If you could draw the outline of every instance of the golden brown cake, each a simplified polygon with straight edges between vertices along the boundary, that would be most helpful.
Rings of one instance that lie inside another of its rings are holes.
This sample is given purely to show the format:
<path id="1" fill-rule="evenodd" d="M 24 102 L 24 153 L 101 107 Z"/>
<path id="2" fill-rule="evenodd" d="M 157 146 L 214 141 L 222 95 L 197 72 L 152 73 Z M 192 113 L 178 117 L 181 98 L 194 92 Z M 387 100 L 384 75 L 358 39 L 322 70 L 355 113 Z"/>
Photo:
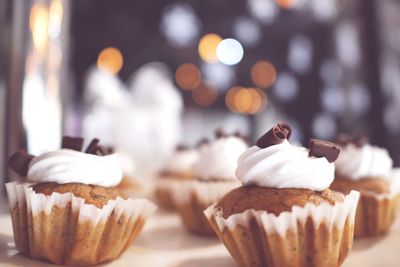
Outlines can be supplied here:
<path id="1" fill-rule="evenodd" d="M 285 211 L 290 212 L 294 206 L 303 207 L 307 204 L 311 203 L 317 206 L 323 203 L 327 203 L 334 205 L 339 202 L 343 202 L 344 198 L 344 194 L 327 189 L 320 191 L 316 191 L 305 189 L 286 188 L 280 189 L 250 185 L 236 188 L 227 194 L 216 204 L 216 208 L 221 210 L 224 218 L 227 218 L 232 215 L 242 213 L 250 209 L 257 211 L 265 211 L 278 216 Z"/>
<path id="2" fill-rule="evenodd" d="M 66 193 L 72 193 L 76 197 L 84 199 L 85 203 L 94 205 L 99 208 L 101 208 L 110 200 L 115 200 L 118 196 L 124 199 L 128 198 L 120 192 L 117 188 L 83 184 L 81 183 L 72 183 L 60 184 L 49 182 L 41 183 L 31 186 L 33 190 L 37 193 L 41 193 L 48 196 L 56 192 L 61 194 Z"/>

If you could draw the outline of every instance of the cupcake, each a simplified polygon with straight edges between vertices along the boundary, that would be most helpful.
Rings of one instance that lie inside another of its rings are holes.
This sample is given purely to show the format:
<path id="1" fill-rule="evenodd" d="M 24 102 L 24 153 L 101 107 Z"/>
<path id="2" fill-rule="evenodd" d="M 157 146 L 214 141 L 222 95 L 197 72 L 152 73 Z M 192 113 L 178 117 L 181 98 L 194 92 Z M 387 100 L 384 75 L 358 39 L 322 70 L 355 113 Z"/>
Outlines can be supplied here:
<path id="1" fill-rule="evenodd" d="M 392 176 L 393 162 L 386 149 L 370 145 L 365 137 L 358 137 L 352 140 L 342 135 L 339 141 L 342 147 L 342 151 L 338 159 L 335 163 L 336 167 L 336 178 L 331 187 L 334 190 L 346 193 L 355 190 L 360 192 L 360 201 L 357 210 L 355 224 L 355 237 L 373 236 L 386 233 L 390 228 L 395 218 L 396 212 L 396 206 L 398 195 L 397 183 Z"/>
<path id="2" fill-rule="evenodd" d="M 199 157 L 199 153 L 197 149 L 187 147 L 187 146 L 180 145 L 176 149 L 173 155 L 170 157 L 156 182 L 155 195 L 158 204 L 162 207 L 167 209 L 171 209 L 175 208 L 172 193 L 179 186 L 182 181 L 195 179 L 194 178 L 193 168 Z"/>
<path id="3" fill-rule="evenodd" d="M 243 185 L 231 191 L 207 209 L 205 213 L 212 227 L 226 247 L 239 266 L 294 266 L 299 267 L 340 266 L 347 256 L 352 246 L 355 211 L 358 199 L 358 192 L 353 191 L 348 195 L 332 191 L 329 187 L 334 178 L 334 162 L 339 153 L 339 148 L 332 143 L 314 139 L 310 141 L 309 149 L 292 145 L 288 141 L 292 130 L 286 124 L 280 123 L 260 138 L 255 145 L 246 150 L 239 159 L 236 174 Z"/>
<path id="4" fill-rule="evenodd" d="M 27 179 L 26 183 L 11 182 L 6 184 L 15 242 L 17 248 L 25 255 L 34 259 L 44 260 L 55 264 L 72 265 L 93 265 L 114 260 L 128 247 L 141 230 L 148 216 L 155 210 L 155 206 L 149 201 L 144 199 L 131 199 L 124 196 L 116 187 L 122 179 L 122 172 L 116 154 L 108 154 L 107 150 L 98 144 L 98 139 L 92 140 L 85 152 L 81 152 L 83 138 L 64 137 L 61 150 L 45 153 L 37 157 L 33 157 L 24 151 L 20 151 L 12 155 L 9 161 L 10 168 Z"/>
<path id="5" fill-rule="evenodd" d="M 203 212 L 208 206 L 217 201 L 225 194 L 234 188 L 240 185 L 236 178 L 235 173 L 238 157 L 246 150 L 247 144 L 241 136 L 227 135 L 219 131 L 215 140 L 209 143 L 203 143 L 200 147 L 200 157 L 194 168 L 196 179 L 182 182 L 179 187 L 173 193 L 174 200 L 181 219 L 185 228 L 194 233 L 202 235 L 215 235 L 208 222 Z"/>

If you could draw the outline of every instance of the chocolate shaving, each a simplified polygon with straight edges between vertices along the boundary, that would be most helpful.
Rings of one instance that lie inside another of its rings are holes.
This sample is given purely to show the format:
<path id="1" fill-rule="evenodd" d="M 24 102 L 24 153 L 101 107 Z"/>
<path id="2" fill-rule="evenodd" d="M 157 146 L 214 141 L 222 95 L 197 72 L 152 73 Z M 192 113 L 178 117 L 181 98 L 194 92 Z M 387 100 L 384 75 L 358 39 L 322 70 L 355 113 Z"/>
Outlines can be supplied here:
<path id="1" fill-rule="evenodd" d="M 96 155 L 103 156 L 111 154 L 111 148 L 106 146 L 101 145 L 97 145 Z"/>
<path id="2" fill-rule="evenodd" d="M 284 140 L 289 138 L 291 134 L 291 130 L 289 126 L 287 124 L 283 123 L 278 123 L 277 125 L 270 129 L 267 133 L 262 136 L 257 140 L 256 145 L 261 148 L 265 148 L 274 145 L 282 143 Z"/>
<path id="3" fill-rule="evenodd" d="M 87 148 L 86 147 L 85 153 L 92 154 L 96 154 L 98 149 L 99 139 L 95 138 L 90 142 L 90 143 Z"/>
<path id="4" fill-rule="evenodd" d="M 66 149 L 70 149 L 78 151 L 81 151 L 84 139 L 80 137 L 63 136 L 62 140 L 62 144 L 61 147 Z"/>
<path id="5" fill-rule="evenodd" d="M 330 142 L 317 139 L 311 139 L 309 143 L 309 156 L 312 156 L 320 158 L 321 157 L 325 157 L 330 163 L 335 161 L 338 157 L 340 152 L 340 147 L 335 144 Z"/>
<path id="6" fill-rule="evenodd" d="M 188 146 L 183 144 L 179 144 L 176 148 L 176 151 L 184 151 L 189 150 L 189 147 Z"/>
<path id="7" fill-rule="evenodd" d="M 286 123 L 285 122 L 281 122 L 277 124 L 277 128 L 278 126 L 281 130 L 281 131 L 285 132 L 286 138 L 286 139 L 290 139 L 292 131 L 291 127 Z"/>
<path id="8" fill-rule="evenodd" d="M 197 144 L 196 147 L 201 147 L 201 146 L 209 143 L 210 141 L 206 138 L 201 139 Z"/>
<path id="9" fill-rule="evenodd" d="M 27 176 L 29 165 L 34 156 L 33 156 L 29 154 L 24 150 L 19 150 L 19 151 L 12 154 L 8 161 L 8 166 L 14 171 L 20 175 L 24 177 Z"/>
<path id="10" fill-rule="evenodd" d="M 358 147 L 360 147 L 364 146 L 364 145 L 369 143 L 369 141 L 368 137 L 364 134 L 359 134 L 353 139 L 353 143 Z"/>
<path id="11" fill-rule="evenodd" d="M 217 129 L 215 132 L 215 135 L 217 139 L 222 138 L 224 138 L 228 136 L 228 135 L 225 131 L 221 129 Z"/>
<path id="12" fill-rule="evenodd" d="M 344 146 L 348 145 L 351 141 L 351 139 L 349 135 L 342 133 L 340 134 L 336 137 L 336 138 L 335 142 L 340 145 L 343 146 Z"/>
<path id="13" fill-rule="evenodd" d="M 233 136 L 238 137 L 236 138 L 240 138 L 245 142 L 249 144 L 250 142 L 249 138 L 248 136 L 243 134 L 239 131 L 235 131 L 233 134 Z"/>

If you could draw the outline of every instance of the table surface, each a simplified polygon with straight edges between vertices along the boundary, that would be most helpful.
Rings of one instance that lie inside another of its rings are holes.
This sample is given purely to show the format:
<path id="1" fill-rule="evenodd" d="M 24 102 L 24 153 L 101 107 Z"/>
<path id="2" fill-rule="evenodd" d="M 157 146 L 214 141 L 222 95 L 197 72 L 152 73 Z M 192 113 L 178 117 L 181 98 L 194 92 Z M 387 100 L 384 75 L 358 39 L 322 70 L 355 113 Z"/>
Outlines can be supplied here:
<path id="1" fill-rule="evenodd" d="M 182 229 L 179 218 L 176 214 L 163 211 L 158 211 L 147 223 L 143 231 L 136 240 L 118 260 L 100 266 L 114 267 L 123 266 L 172 267 L 201 267 L 205 266 L 232 267 L 236 265 L 224 247 L 217 238 L 208 237 L 208 238 L 196 236 L 189 233 Z M 350 255 L 344 263 L 343 267 L 359 266 L 370 267 L 392 267 L 399 266 L 400 256 L 399 243 L 400 245 L 400 220 L 397 220 L 390 233 L 383 237 L 364 239 L 355 241 L 353 249 Z M 13 241 L 11 221 L 7 213 L 0 214 L 0 266 L 28 266 L 32 267 L 43 266 L 57 266 L 29 259 L 20 254 L 16 249 Z"/>

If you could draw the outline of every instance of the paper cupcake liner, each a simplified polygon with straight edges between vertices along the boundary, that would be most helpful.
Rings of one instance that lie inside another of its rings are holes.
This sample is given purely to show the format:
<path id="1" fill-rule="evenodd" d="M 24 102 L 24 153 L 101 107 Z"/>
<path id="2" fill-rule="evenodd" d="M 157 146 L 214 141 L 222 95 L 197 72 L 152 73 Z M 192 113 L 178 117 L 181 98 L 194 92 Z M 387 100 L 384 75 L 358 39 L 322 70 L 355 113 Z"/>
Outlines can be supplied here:
<path id="1" fill-rule="evenodd" d="M 387 233 L 394 221 L 398 212 L 398 204 L 400 195 L 397 189 L 392 189 L 389 193 L 385 194 L 367 193 L 363 191 L 360 195 L 360 200 L 357 209 L 355 221 L 355 227 L 354 234 L 355 238 L 370 237 Z"/>
<path id="2" fill-rule="evenodd" d="M 240 183 L 236 181 L 224 181 L 214 182 L 216 181 L 205 182 L 195 180 L 191 181 L 184 181 L 180 183 L 178 187 L 173 190 L 173 198 L 183 224 L 189 231 L 203 235 L 215 235 L 215 234 L 203 212 L 207 207 L 221 199 L 224 195 L 236 187 L 240 186 Z"/>
<path id="3" fill-rule="evenodd" d="M 93 265 L 113 260 L 118 257 L 139 233 L 149 215 L 155 211 L 155 205 L 145 199 L 126 199 L 118 198 L 114 200 L 110 200 L 101 208 L 84 203 L 84 199 L 76 197 L 71 193 L 54 193 L 48 196 L 35 192 L 26 184 L 12 182 L 6 184 L 16 246 L 24 254 L 32 258 L 44 260 L 57 264 L 72 265 Z"/>
<path id="4" fill-rule="evenodd" d="M 166 177 L 161 177 L 163 178 L 158 178 L 156 181 L 156 186 L 154 191 L 154 195 L 158 204 L 162 207 L 166 209 L 175 209 L 175 205 L 173 196 L 173 192 L 180 189 L 180 185 L 183 181 L 172 178 Z"/>
<path id="5" fill-rule="evenodd" d="M 352 191 L 342 202 L 332 205 L 325 203 L 317 206 L 310 203 L 302 207 L 293 207 L 291 212 L 282 212 L 279 216 L 263 211 L 248 210 L 239 214 L 232 215 L 225 219 L 215 205 L 210 206 L 205 212 L 210 224 L 239 266 L 246 266 L 281 267 L 285 266 L 302 267 L 340 266 L 348 254 L 352 246 L 355 214 L 359 195 L 357 191 Z"/>

